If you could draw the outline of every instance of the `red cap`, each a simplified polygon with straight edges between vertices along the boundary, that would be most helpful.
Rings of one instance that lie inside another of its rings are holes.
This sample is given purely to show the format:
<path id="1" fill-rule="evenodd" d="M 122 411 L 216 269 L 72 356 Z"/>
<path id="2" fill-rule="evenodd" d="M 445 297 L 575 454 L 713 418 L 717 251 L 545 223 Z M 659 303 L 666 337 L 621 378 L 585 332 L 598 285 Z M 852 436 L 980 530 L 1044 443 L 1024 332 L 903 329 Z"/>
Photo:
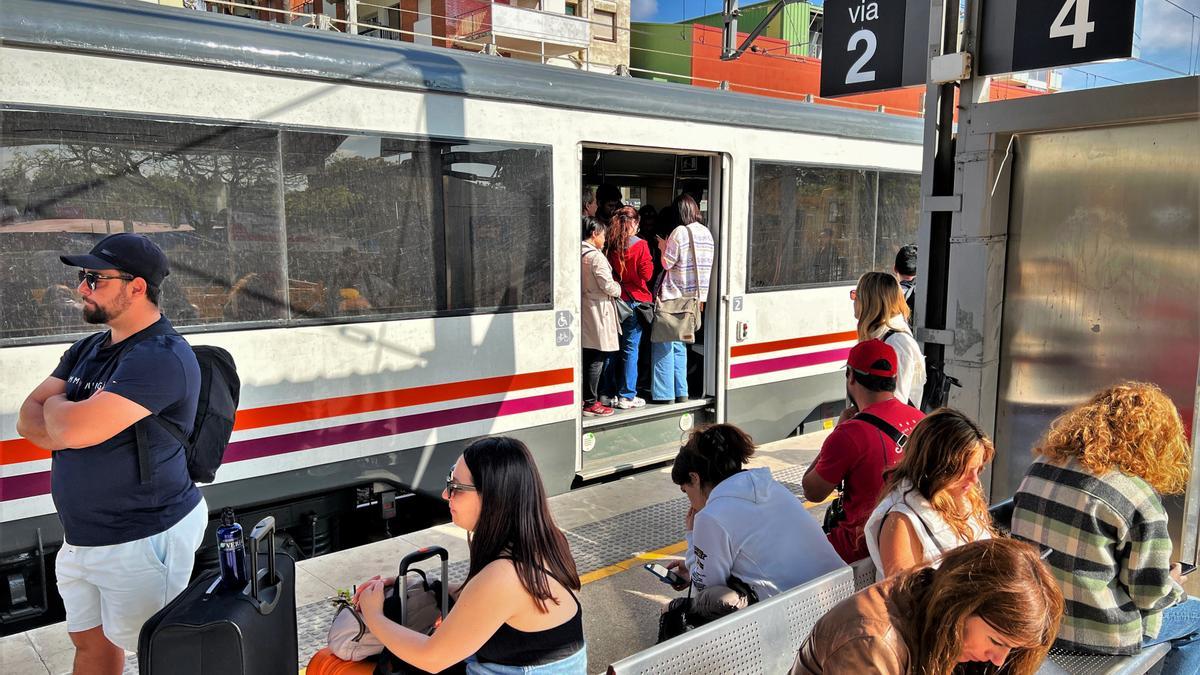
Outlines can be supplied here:
<path id="1" fill-rule="evenodd" d="M 893 378 L 897 376 L 896 353 L 892 347 L 879 339 L 872 339 L 856 344 L 850 351 L 847 364 L 854 370 L 860 373 L 889 378 Z"/>

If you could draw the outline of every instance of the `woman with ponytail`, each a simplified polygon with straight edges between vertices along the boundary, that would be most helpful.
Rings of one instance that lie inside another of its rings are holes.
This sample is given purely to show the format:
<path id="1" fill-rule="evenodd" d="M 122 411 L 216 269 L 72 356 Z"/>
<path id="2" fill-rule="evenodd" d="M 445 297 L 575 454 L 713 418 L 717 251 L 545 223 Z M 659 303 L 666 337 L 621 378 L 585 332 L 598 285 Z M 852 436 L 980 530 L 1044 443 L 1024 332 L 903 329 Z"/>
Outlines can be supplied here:
<path id="1" fill-rule="evenodd" d="M 674 461 L 671 477 L 690 500 L 685 522 L 688 545 L 684 561 L 675 561 L 667 565 L 696 591 L 686 612 L 688 623 L 697 626 L 845 566 L 801 501 L 773 478 L 768 468 L 745 469 L 755 450 L 751 437 L 734 425 L 718 424 L 692 432 Z M 673 601 L 670 611 L 677 611 L 689 598 Z"/>

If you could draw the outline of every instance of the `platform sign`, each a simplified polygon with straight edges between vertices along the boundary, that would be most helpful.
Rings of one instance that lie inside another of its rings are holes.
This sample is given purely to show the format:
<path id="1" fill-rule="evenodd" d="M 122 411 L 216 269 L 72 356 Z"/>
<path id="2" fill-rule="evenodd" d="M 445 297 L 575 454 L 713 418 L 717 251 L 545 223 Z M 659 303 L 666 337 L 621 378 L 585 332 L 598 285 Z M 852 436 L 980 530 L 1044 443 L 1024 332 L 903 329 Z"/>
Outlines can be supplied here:
<path id="1" fill-rule="evenodd" d="M 983 5 L 983 21 L 978 71 L 982 76 L 1070 65 L 1115 58 L 1130 57 L 1132 53 L 1137 0 L 987 0 Z"/>
<path id="2" fill-rule="evenodd" d="M 928 47 L 930 0 L 826 0 L 824 4 L 824 30 L 820 88 L 820 97 L 832 97 L 883 90 L 925 83 Z"/>

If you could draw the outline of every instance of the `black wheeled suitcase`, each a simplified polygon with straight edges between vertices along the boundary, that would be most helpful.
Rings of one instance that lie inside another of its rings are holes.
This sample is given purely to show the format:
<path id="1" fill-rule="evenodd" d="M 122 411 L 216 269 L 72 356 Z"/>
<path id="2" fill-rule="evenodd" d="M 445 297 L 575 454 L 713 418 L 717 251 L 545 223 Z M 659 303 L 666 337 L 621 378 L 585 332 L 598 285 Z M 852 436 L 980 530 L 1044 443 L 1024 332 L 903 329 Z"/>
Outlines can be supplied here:
<path id="1" fill-rule="evenodd" d="M 414 572 L 420 575 L 424 589 L 437 596 L 440 616 L 443 620 L 449 613 L 451 606 L 448 590 L 449 584 L 449 575 L 448 552 L 438 545 L 420 549 L 405 556 L 400 563 L 397 578 L 397 594 L 385 600 L 383 609 L 385 617 L 402 625 L 409 626 L 409 599 L 406 590 L 409 573 Z M 428 675 L 428 671 L 420 670 L 400 660 L 385 648 L 377 662 L 374 675 Z M 424 572 L 414 568 L 415 564 L 437 557 L 440 561 L 441 572 L 439 581 L 430 583 Z M 442 670 L 438 675 L 456 675 L 465 674 L 465 664 L 459 663 Z M 434 625 L 440 623 L 440 618 Z"/>
<path id="2" fill-rule="evenodd" d="M 246 589 L 224 588 L 217 572 L 206 573 L 194 581 L 176 598 L 147 621 L 140 632 L 137 657 L 140 675 L 297 675 L 298 666 L 294 560 L 286 554 L 276 552 L 274 540 L 275 520 L 268 516 L 258 523 L 250 534 L 248 560 L 254 570 Z M 259 553 L 264 539 L 267 543 L 267 553 Z"/>

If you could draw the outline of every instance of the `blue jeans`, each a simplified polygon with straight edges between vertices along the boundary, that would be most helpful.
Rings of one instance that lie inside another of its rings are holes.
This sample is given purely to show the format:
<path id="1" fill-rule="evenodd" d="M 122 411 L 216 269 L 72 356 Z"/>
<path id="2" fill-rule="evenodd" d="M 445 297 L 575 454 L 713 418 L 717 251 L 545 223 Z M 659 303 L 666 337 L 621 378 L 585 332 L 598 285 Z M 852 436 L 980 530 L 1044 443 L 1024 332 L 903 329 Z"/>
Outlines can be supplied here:
<path id="1" fill-rule="evenodd" d="M 533 666 L 516 666 L 478 662 L 474 656 L 469 657 L 466 662 L 466 668 L 468 675 L 585 675 L 587 670 L 586 646 L 574 654 L 563 659 L 551 663 Z"/>
<path id="2" fill-rule="evenodd" d="M 610 359 L 613 387 L 610 391 L 615 391 L 621 398 L 632 399 L 637 395 L 638 366 L 638 354 L 643 328 L 636 312 L 621 324 L 622 332 L 620 339 L 620 352 Z"/>
<path id="3" fill-rule="evenodd" d="M 688 397 L 687 370 L 687 344 L 680 342 L 658 343 L 652 341 L 651 346 L 652 365 L 653 363 L 651 394 L 653 400 L 672 400 L 678 397 Z"/>
<path id="4" fill-rule="evenodd" d="M 1161 630 L 1156 638 L 1144 638 L 1143 647 L 1169 642 L 1172 648 L 1161 663 L 1161 669 L 1157 671 L 1164 675 L 1194 675 L 1200 672 L 1200 599 L 1189 597 L 1186 601 L 1163 610 Z"/>

